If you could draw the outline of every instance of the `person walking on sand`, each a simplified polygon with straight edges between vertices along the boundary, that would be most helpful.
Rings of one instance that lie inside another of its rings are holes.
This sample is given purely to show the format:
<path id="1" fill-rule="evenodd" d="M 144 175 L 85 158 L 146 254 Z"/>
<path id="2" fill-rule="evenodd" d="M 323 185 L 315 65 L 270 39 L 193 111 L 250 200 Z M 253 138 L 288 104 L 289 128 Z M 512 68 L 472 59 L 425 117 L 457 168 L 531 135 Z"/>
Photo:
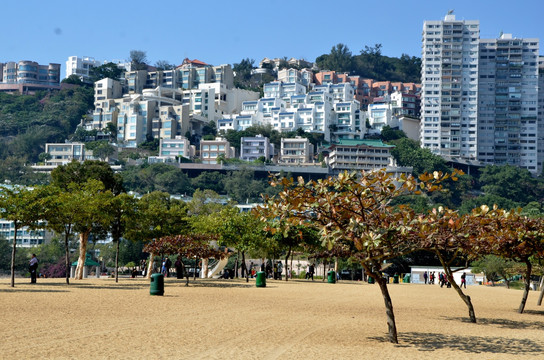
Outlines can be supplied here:
<path id="1" fill-rule="evenodd" d="M 314 277 L 315 267 L 313 263 L 309 266 L 309 275 L 308 279 L 312 278 L 310 279 L 313 281 L 314 281 Z"/>
<path id="2" fill-rule="evenodd" d="M 278 264 L 278 280 L 282 280 L 283 265 L 281 261 L 279 261 Z"/>
<path id="3" fill-rule="evenodd" d="M 426 283 L 427 285 L 428 279 L 428 274 L 426 270 L 423 275 L 425 285 Z"/>
<path id="4" fill-rule="evenodd" d="M 29 269 L 31 277 L 31 283 L 36 283 L 37 276 L 38 260 L 35 254 L 32 254 L 29 264 Z"/>
<path id="5" fill-rule="evenodd" d="M 183 264 L 181 260 L 181 255 L 178 255 L 178 257 L 175 263 L 176 273 L 176 278 L 179 279 L 183 279 Z"/>
<path id="6" fill-rule="evenodd" d="M 464 271 L 463 274 L 461 276 L 461 286 L 460 286 L 462 289 L 463 285 L 466 290 L 466 274 Z"/>

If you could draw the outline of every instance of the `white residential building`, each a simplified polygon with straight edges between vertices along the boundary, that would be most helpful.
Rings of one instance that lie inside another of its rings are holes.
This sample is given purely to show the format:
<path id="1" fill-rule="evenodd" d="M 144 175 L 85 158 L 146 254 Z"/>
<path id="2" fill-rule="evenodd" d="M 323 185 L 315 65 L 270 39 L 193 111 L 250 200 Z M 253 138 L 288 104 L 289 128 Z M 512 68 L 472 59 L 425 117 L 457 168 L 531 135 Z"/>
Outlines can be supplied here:
<path id="1" fill-rule="evenodd" d="M 313 146 L 308 139 L 298 136 L 294 138 L 281 138 L 281 146 L 279 159 L 279 163 L 296 164 L 306 164 L 314 162 L 313 156 L 314 154 L 314 150 Z"/>
<path id="2" fill-rule="evenodd" d="M 33 230 L 25 226 L 26 227 L 19 228 L 17 232 L 17 236 L 16 247 L 33 247 L 39 245 L 44 244 L 50 241 L 53 235 L 53 232 L 43 229 L 39 229 Z M 11 244 L 13 243 L 13 239 L 15 235 L 15 228 L 13 222 L 5 219 L 0 219 L 0 241 L 7 241 Z"/>
<path id="3" fill-rule="evenodd" d="M 449 13 L 442 21 L 425 21 L 423 26 L 422 53 L 422 83 L 421 130 L 420 137 L 422 147 L 428 148 L 434 153 L 454 158 L 476 159 L 477 153 L 478 78 L 479 30 L 479 20 L 457 20 L 453 14 Z"/>
<path id="4" fill-rule="evenodd" d="M 248 161 L 253 161 L 263 157 L 269 161 L 274 154 L 274 144 L 271 144 L 269 138 L 261 135 L 257 135 L 256 137 L 242 137 L 241 140 L 240 155 L 240 159 Z"/>
<path id="5" fill-rule="evenodd" d="M 83 82 L 90 83 L 90 72 L 92 68 L 98 67 L 102 65 L 101 62 L 96 60 L 92 57 L 86 57 L 70 56 L 66 62 L 65 77 L 68 77 L 72 75 L 78 75 Z"/>
<path id="6" fill-rule="evenodd" d="M 328 164 L 332 169 L 339 170 L 348 170 L 352 169 L 369 170 L 376 170 L 393 166 L 393 159 L 389 150 L 395 146 L 383 144 L 380 140 L 358 140 L 344 139 L 331 145 L 328 160 Z"/>

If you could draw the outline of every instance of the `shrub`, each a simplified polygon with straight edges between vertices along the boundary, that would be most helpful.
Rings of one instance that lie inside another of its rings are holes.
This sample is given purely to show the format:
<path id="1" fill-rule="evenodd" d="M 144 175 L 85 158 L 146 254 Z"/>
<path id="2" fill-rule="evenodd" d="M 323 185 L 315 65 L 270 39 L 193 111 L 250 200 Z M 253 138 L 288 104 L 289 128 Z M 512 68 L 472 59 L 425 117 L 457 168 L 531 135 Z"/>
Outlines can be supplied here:
<path id="1" fill-rule="evenodd" d="M 41 272 L 44 275 L 48 278 L 62 278 L 66 277 L 66 268 L 65 261 L 64 259 L 60 259 L 56 264 L 47 264 L 42 267 Z"/>

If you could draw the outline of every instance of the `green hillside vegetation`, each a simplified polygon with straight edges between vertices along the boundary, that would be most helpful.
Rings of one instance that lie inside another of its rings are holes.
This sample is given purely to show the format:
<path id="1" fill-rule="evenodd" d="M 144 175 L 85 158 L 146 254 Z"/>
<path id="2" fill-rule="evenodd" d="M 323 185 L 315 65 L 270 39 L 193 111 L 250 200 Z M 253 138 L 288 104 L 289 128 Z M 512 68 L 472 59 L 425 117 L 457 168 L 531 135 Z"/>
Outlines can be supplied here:
<path id="1" fill-rule="evenodd" d="M 93 88 L 81 86 L 56 92 L 38 92 L 34 95 L 21 95 L 0 93 L 0 161 L 12 156 L 27 162 L 38 162 L 38 156 L 44 149 L 45 142 L 62 142 L 72 134 L 84 115 L 93 109 Z"/>
<path id="2" fill-rule="evenodd" d="M 316 64 L 322 70 L 330 70 L 355 75 L 380 81 L 394 81 L 419 83 L 421 80 L 421 60 L 420 58 L 403 54 L 399 58 L 382 55 L 382 44 L 376 44 L 372 47 L 366 46 L 361 50 L 359 55 L 353 55 L 346 45 L 340 43 L 332 47 L 330 53 L 322 55 L 316 58 Z"/>

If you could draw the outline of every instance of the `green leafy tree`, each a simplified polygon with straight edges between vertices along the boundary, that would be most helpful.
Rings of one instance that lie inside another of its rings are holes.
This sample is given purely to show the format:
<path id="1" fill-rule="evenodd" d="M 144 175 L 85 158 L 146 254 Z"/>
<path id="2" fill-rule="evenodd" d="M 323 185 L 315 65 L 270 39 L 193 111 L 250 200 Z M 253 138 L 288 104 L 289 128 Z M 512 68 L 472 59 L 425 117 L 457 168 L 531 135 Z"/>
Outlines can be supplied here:
<path id="1" fill-rule="evenodd" d="M 82 184 L 91 179 L 97 180 L 101 182 L 106 190 L 110 190 L 115 195 L 116 195 L 124 191 L 122 177 L 119 175 L 114 173 L 109 164 L 101 161 L 87 160 L 82 163 L 81 162 L 73 161 L 65 165 L 59 166 L 51 172 L 52 184 L 64 190 L 67 190 L 71 183 Z"/>
<path id="2" fill-rule="evenodd" d="M 397 140 L 402 138 L 406 138 L 406 134 L 401 130 L 392 129 L 389 125 L 385 125 L 382 129 L 381 133 L 381 137 L 384 141 L 388 141 Z"/>
<path id="3" fill-rule="evenodd" d="M 77 85 L 82 85 L 84 84 L 80 77 L 78 75 L 74 74 L 72 74 L 61 81 L 61 83 Z"/>
<path id="4" fill-rule="evenodd" d="M 345 44 L 339 43 L 332 47 L 330 53 L 319 57 L 316 60 L 317 65 L 322 69 L 326 70 L 330 70 L 340 72 L 345 72 L 350 73 L 353 68 L 352 54 L 348 47 Z"/>
<path id="5" fill-rule="evenodd" d="M 217 193 L 224 193 L 224 188 L 222 182 L 225 177 L 222 173 L 215 171 L 204 171 L 197 176 L 191 179 L 191 186 L 195 189 L 199 189 L 203 190 L 208 189 L 213 191 Z"/>
<path id="6" fill-rule="evenodd" d="M 415 250 L 413 242 L 414 235 L 410 229 L 411 221 L 417 215 L 407 207 L 394 211 L 390 204 L 393 199 L 411 193 L 416 194 L 422 189 L 431 191 L 439 189 L 437 184 L 451 176 L 437 172 L 432 175 L 421 175 L 418 184 L 415 178 L 403 175 L 397 179 L 383 171 L 357 173 L 342 173 L 337 177 L 331 177 L 318 181 L 306 181 L 300 177 L 296 183 L 291 179 L 274 179 L 271 184 L 284 189 L 276 197 L 266 200 L 265 206 L 258 210 L 263 218 L 281 224 L 279 230 L 284 234 L 292 228 L 309 224 L 318 229 L 328 249 L 333 250 L 333 255 L 346 258 L 353 257 L 358 259 L 368 275 L 373 277 L 379 285 L 385 303 L 390 342 L 398 343 L 397 332 L 392 302 L 387 287 L 387 283 L 381 272 L 382 261 L 406 254 Z"/>
<path id="7" fill-rule="evenodd" d="M 105 78 L 109 78 L 114 80 L 118 80 L 121 76 L 123 72 L 122 68 L 121 68 L 115 63 L 110 62 L 100 66 L 90 69 L 90 79 L 93 83 L 97 81 L 101 80 Z"/>
<path id="8" fill-rule="evenodd" d="M 483 191 L 487 194 L 495 195 L 525 205 L 532 201 L 540 201 L 542 196 L 541 186 L 528 170 L 509 165 L 503 166 L 487 166 L 481 170 L 479 180 Z"/>
<path id="9" fill-rule="evenodd" d="M 487 279 L 491 281 L 493 285 L 502 278 L 505 282 L 508 289 L 509 287 L 510 280 L 513 275 L 513 269 L 515 262 L 505 259 L 499 257 L 494 255 L 487 255 L 482 258 L 471 263 L 472 268 L 472 272 L 477 273 L 483 272 Z"/>
<path id="10" fill-rule="evenodd" d="M 247 169 L 236 170 L 238 171 L 229 172 L 223 180 L 223 185 L 224 189 L 231 199 L 239 203 L 254 202 L 261 200 L 261 195 L 265 192 L 265 188 L 269 186 L 264 181 L 256 180 L 254 171 Z"/>
<path id="11" fill-rule="evenodd" d="M 167 236 L 173 236 L 183 234 L 188 231 L 187 214 L 187 205 L 182 201 L 171 199 L 169 194 L 162 192 L 156 191 L 145 195 L 138 201 L 136 216 L 130 217 L 126 227 L 125 238 L 134 241 L 141 241 L 145 244 L 149 243 L 155 239 Z M 149 278 L 154 267 L 154 253 L 151 253 L 147 273 Z"/>
<path id="12" fill-rule="evenodd" d="M 26 226 L 31 227 L 37 227 L 40 218 L 41 210 L 36 194 L 33 190 L 22 187 L 17 187 L 12 189 L 5 187 L 0 187 L 0 217 L 13 222 L 14 228 L 14 234 L 12 247 L 11 266 L 11 279 L 10 286 L 15 287 L 15 262 L 17 246 L 17 236 L 18 232 L 21 228 Z"/>
<path id="13" fill-rule="evenodd" d="M 133 197 L 125 193 L 120 193 L 111 200 L 109 211 L 112 216 L 111 224 L 109 229 L 112 235 L 113 242 L 116 244 L 115 269 L 115 277 L 117 283 L 118 281 L 118 274 L 120 251 L 120 243 L 123 236 L 127 230 L 127 226 L 131 223 L 132 219 L 137 216 L 137 200 Z"/>

